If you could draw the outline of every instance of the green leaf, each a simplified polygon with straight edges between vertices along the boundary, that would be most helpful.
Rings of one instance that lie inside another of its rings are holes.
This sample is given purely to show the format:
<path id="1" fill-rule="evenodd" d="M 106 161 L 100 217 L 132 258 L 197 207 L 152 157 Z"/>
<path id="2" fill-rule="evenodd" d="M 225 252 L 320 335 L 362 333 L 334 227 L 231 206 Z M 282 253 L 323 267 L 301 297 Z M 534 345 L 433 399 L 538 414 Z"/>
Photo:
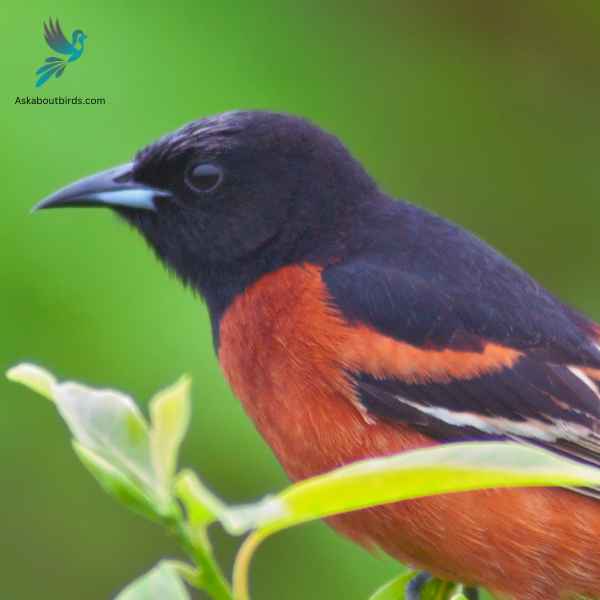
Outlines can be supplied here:
<path id="1" fill-rule="evenodd" d="M 202 576 L 199 568 L 189 563 L 177 560 L 166 560 L 161 562 L 163 562 L 173 569 L 176 574 L 184 581 L 190 585 L 202 589 Z"/>
<path id="2" fill-rule="evenodd" d="M 412 572 L 408 572 L 397 577 L 381 587 L 368 599 L 371 600 L 404 600 L 405 594 L 406 586 L 417 573 Z"/>
<path id="3" fill-rule="evenodd" d="M 236 559 L 233 584 L 234 594 L 237 600 L 249 599 L 247 582 L 249 563 L 258 545 L 268 536 L 282 529 L 312 520 L 386 503 L 432 495 L 489 488 L 545 486 L 600 486 L 600 470 L 567 460 L 544 450 L 507 442 L 452 443 L 408 452 L 393 456 L 360 461 L 319 476 L 296 483 L 276 496 L 242 509 L 244 518 L 240 523 L 250 528 L 254 525 L 257 530 L 246 539 Z M 225 521 L 224 526 L 233 533 Z"/>
<path id="4" fill-rule="evenodd" d="M 184 376 L 172 386 L 158 393 L 150 402 L 151 427 L 150 434 L 151 453 L 154 468 L 164 488 L 170 489 L 172 480 L 175 473 L 179 448 L 186 434 L 190 419 L 190 407 L 189 394 L 191 382 L 189 376 Z"/>
<path id="5" fill-rule="evenodd" d="M 291 486 L 276 496 L 283 508 L 281 518 L 272 512 L 257 510 L 256 517 L 265 520 L 256 522 L 256 526 L 270 532 L 311 520 L 380 504 L 438 494 L 489 488 L 543 486 L 600 486 L 600 470 L 562 458 L 547 451 L 510 442 L 468 442 L 445 445 L 403 453 L 395 456 L 360 461 L 320 476 L 305 480 Z"/>
<path id="6" fill-rule="evenodd" d="M 149 572 L 136 580 L 125 588 L 114 600 L 190 600 L 190 596 L 179 576 L 173 566 L 167 562 L 163 561 Z"/>
<path id="7" fill-rule="evenodd" d="M 66 382 L 54 386 L 54 399 L 60 413 L 78 443 L 98 455 L 135 483 L 164 510 L 169 503 L 168 493 L 163 487 L 151 459 L 150 440 L 148 427 L 138 408 L 129 396 L 112 390 L 98 390 L 74 383 Z"/>
<path id="8" fill-rule="evenodd" d="M 52 374 L 46 370 L 38 366 L 27 363 L 22 363 L 6 371 L 6 375 L 9 380 L 25 385 L 34 391 L 47 398 L 53 400 L 53 387 L 56 383 L 56 380 Z"/>
<path id="9" fill-rule="evenodd" d="M 124 474 L 93 451 L 73 440 L 73 449 L 84 465 L 97 480 L 105 491 L 132 510 L 145 517 L 157 521 L 163 516 L 157 512 L 157 508 L 153 500 L 149 497 L 133 482 Z"/>
<path id="10" fill-rule="evenodd" d="M 178 476 L 176 482 L 176 493 L 185 505 L 190 523 L 194 527 L 198 528 L 205 527 L 216 520 L 222 524 L 226 531 L 233 535 L 240 535 L 255 528 L 257 524 L 279 519 L 285 515 L 282 503 L 275 497 L 267 496 L 257 503 L 245 505 L 229 506 L 224 503 L 202 483 L 194 473 L 188 470 L 184 470 Z"/>
<path id="11" fill-rule="evenodd" d="M 204 528 L 216 520 L 224 521 L 228 519 L 226 518 L 227 506 L 207 488 L 201 482 L 194 473 L 188 470 L 184 470 L 178 476 L 176 482 L 176 493 L 183 503 L 186 509 L 189 523 L 194 528 Z"/>
<path id="12" fill-rule="evenodd" d="M 167 515 L 174 509 L 169 487 L 165 486 L 165 474 L 173 466 L 180 437 L 185 430 L 186 416 L 184 402 L 166 397 L 158 398 L 155 404 L 157 428 L 155 446 L 165 450 L 167 461 L 161 463 L 159 472 L 152 457 L 159 452 L 151 447 L 150 432 L 147 424 L 139 409 L 130 397 L 122 393 L 108 389 L 100 390 L 71 382 L 57 383 L 51 374 L 34 365 L 24 364 L 9 370 L 8 376 L 51 398 L 70 430 L 76 442 L 79 456 L 93 473 L 113 495 L 122 494 L 122 498 L 129 497 L 132 506 L 136 505 L 135 499 L 149 498 L 154 506 L 154 513 Z M 131 490 L 135 485 L 138 489 L 136 493 Z"/>

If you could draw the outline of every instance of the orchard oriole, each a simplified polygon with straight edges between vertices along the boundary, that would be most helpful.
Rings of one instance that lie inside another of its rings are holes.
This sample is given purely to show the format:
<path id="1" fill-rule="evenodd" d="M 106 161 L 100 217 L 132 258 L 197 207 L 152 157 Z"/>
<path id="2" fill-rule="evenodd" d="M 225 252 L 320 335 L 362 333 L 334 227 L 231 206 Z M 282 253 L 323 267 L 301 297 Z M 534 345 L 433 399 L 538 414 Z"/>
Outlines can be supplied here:
<path id="1" fill-rule="evenodd" d="M 266 112 L 231 112 L 193 122 L 142 149 L 130 163 L 77 182 L 42 201 L 37 207 L 108 205 L 139 231 L 163 262 L 206 300 L 210 314 L 215 348 L 226 379 L 292 479 L 303 479 L 357 460 L 460 440 L 518 440 L 594 465 L 600 464 L 600 326 L 566 305 L 481 240 L 461 228 L 408 203 L 393 200 L 382 191 L 338 139 L 301 118 Z M 600 598 L 600 502 L 597 491 L 541 488 L 470 492 L 396 503 L 333 517 L 330 525 L 362 545 L 379 547 L 398 559 L 446 579 L 488 587 L 497 597 L 524 600 L 552 600 L 581 594 Z"/>

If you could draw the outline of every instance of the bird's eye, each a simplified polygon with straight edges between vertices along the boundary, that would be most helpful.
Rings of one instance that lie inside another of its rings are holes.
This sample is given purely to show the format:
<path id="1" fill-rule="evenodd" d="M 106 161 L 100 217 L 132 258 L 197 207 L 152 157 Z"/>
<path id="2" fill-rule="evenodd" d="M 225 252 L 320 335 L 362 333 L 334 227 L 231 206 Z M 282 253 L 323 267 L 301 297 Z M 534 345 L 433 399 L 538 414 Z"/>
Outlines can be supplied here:
<path id="1" fill-rule="evenodd" d="M 189 166 L 185 175 L 186 184 L 195 192 L 208 192 L 214 190 L 221 182 L 223 178 L 222 170 L 216 165 L 208 163 L 202 163 Z"/>

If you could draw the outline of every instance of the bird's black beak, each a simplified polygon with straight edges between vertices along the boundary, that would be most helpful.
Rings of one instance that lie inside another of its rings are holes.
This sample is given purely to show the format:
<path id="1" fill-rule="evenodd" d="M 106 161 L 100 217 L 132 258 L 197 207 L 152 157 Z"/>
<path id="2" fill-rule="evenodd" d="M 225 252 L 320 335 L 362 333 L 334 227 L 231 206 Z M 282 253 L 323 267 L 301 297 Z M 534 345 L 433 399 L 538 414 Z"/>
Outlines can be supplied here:
<path id="1" fill-rule="evenodd" d="M 118 208 L 122 207 L 156 211 L 155 198 L 168 198 L 173 195 L 167 190 L 156 188 L 134 181 L 133 176 L 133 163 L 129 163 L 96 174 L 78 181 L 61 189 L 44 199 L 35 206 L 32 211 L 43 209 L 65 207 L 84 207 L 101 206 Z"/>

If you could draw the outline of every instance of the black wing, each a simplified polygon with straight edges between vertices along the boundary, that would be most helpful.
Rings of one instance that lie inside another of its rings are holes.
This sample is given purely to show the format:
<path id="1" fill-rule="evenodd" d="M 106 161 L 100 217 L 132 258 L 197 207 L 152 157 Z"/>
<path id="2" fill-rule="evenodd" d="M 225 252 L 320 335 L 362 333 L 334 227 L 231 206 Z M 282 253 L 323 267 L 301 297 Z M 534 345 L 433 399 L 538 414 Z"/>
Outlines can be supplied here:
<path id="1" fill-rule="evenodd" d="M 416 348 L 425 353 L 441 353 L 450 361 L 460 361 L 463 352 L 481 356 L 482 368 L 475 374 L 465 372 L 465 376 L 433 377 L 424 360 L 408 380 L 405 367 L 383 377 L 367 368 L 350 373 L 356 382 L 359 398 L 368 412 L 381 418 L 406 423 L 439 440 L 514 439 L 538 445 L 589 463 L 600 465 L 600 396 L 594 369 L 600 368 L 597 326 L 553 297 L 530 277 L 484 243 L 459 228 L 413 208 L 411 228 L 404 225 L 411 215 L 402 214 L 403 222 L 392 239 L 390 231 L 395 225 L 389 221 L 370 237 L 376 241 L 343 262 L 324 268 L 323 277 L 332 303 L 351 325 L 363 325 L 398 342 L 397 356 L 402 357 L 402 347 Z M 506 349 L 518 357 L 509 364 L 490 365 L 483 359 L 490 344 Z M 406 352 L 406 360 L 411 361 L 411 352 Z"/>

